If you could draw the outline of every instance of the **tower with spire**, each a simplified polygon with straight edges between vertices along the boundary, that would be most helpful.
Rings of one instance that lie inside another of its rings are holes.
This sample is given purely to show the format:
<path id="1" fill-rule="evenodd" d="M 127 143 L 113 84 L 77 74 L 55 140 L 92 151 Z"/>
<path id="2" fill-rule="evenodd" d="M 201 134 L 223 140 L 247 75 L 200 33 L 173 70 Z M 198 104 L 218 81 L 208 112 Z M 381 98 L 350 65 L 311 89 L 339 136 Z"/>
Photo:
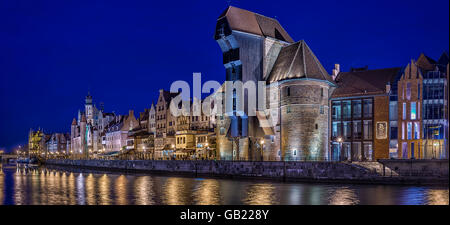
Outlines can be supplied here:
<path id="1" fill-rule="evenodd" d="M 97 110 L 92 97 L 89 91 L 86 97 L 85 96 L 84 109 L 85 111 L 78 110 L 77 118 L 73 119 L 71 124 L 70 145 L 70 151 L 72 154 L 76 154 L 82 157 L 88 157 L 89 153 L 93 153 L 97 152 L 102 149 L 102 142 L 101 138 L 105 128 L 109 123 L 111 121 L 115 119 L 115 115 L 111 113 L 104 113 L 103 110 Z M 101 107 L 103 108 L 103 103 Z"/>
<path id="2" fill-rule="evenodd" d="M 88 91 L 88 95 L 86 96 L 85 103 L 85 107 L 86 117 L 87 123 L 93 124 L 94 120 L 94 108 L 93 104 L 92 97 Z"/>

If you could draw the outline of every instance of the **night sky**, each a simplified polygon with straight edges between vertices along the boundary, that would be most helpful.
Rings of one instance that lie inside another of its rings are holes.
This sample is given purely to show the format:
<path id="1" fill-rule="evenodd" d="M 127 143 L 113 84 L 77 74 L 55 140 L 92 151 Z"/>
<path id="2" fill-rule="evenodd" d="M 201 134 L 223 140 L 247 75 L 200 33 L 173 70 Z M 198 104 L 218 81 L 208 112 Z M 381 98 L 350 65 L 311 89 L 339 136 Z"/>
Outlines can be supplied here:
<path id="1" fill-rule="evenodd" d="M 106 1 L 56 0 L 52 1 L 30 0 L 2 0 L 0 4 L 0 148 L 4 147 L 10 150 L 17 145 L 26 143 L 29 129 L 41 127 L 47 132 L 69 132 L 72 119 L 77 116 L 78 109 L 84 109 L 84 98 L 89 90 L 97 106 L 104 101 L 105 111 L 126 114 L 129 109 L 135 109 L 135 116 L 156 101 L 159 88 L 169 89 L 172 81 L 179 80 L 191 81 L 193 72 L 202 72 L 203 81 L 212 80 L 223 81 L 225 76 L 220 48 L 213 38 L 216 20 L 229 4 L 227 0 L 151 1 Z M 335 63 L 340 63 L 343 70 L 368 65 L 369 69 L 404 66 L 413 58 L 417 58 L 422 51 L 435 59 L 449 48 L 449 0 L 407 1 L 379 0 L 375 1 L 306 1 L 232 0 L 231 5 L 272 17 L 276 17 L 294 40 L 305 40 L 330 74 Z"/>

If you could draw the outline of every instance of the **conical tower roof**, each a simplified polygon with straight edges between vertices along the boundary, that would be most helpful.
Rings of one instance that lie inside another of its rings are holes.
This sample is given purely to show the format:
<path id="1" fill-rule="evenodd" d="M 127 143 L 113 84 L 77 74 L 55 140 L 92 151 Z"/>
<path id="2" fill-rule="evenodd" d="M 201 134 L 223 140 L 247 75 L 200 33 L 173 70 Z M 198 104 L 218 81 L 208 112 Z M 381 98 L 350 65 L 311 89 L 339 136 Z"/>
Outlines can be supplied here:
<path id="1" fill-rule="evenodd" d="M 448 52 L 443 52 L 438 61 L 438 64 L 443 65 L 447 65 L 449 62 L 449 57 L 447 53 Z"/>

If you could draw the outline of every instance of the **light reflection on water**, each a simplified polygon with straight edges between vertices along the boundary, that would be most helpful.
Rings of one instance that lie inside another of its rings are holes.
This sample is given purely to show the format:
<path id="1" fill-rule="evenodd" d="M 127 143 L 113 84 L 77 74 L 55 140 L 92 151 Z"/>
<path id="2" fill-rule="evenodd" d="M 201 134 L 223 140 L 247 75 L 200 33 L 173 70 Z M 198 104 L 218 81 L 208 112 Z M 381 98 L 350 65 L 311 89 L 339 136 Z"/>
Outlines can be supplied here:
<path id="1" fill-rule="evenodd" d="M 354 190 L 351 189 L 346 187 L 341 187 L 343 188 L 338 188 L 332 192 L 329 202 L 330 205 L 354 205 L 359 203 L 359 200 Z"/>
<path id="2" fill-rule="evenodd" d="M 31 169 L 10 167 L 3 167 L 0 171 L 0 204 L 15 204 L 19 205 L 42 204 L 64 205 L 68 204 L 93 205 L 125 205 L 129 204 L 144 205 L 155 205 L 159 204 L 176 205 L 190 204 L 209 205 L 234 204 L 267 205 L 275 204 L 298 205 L 312 205 L 325 204 L 342 205 L 365 204 L 381 204 L 385 205 L 394 204 L 428 204 L 449 205 L 449 187 L 432 187 L 373 185 L 350 185 L 328 184 L 291 183 L 249 180 L 235 180 L 207 178 L 203 179 L 169 176 L 139 175 L 82 171 L 69 172 L 44 167 Z"/>
<path id="3" fill-rule="evenodd" d="M 244 198 L 244 202 L 245 204 L 254 205 L 269 205 L 276 204 L 275 196 L 275 187 L 270 183 L 255 183 L 257 184 L 252 184 L 248 186 L 246 192 L 247 194 L 245 200 Z"/>

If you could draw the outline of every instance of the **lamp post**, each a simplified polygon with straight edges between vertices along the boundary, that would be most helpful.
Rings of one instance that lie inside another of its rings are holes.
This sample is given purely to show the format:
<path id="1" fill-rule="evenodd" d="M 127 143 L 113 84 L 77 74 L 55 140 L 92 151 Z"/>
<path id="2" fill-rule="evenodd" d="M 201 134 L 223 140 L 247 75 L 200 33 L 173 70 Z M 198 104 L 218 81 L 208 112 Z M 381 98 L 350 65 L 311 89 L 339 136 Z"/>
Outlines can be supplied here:
<path id="1" fill-rule="evenodd" d="M 439 143 L 435 142 L 433 144 L 433 159 L 436 159 L 436 151 L 435 148 L 439 145 L 437 144 Z"/>
<path id="2" fill-rule="evenodd" d="M 143 151 L 144 155 L 143 159 L 144 158 L 145 161 L 146 157 L 146 148 L 147 147 L 143 146 Z"/>
<path id="3" fill-rule="evenodd" d="M 205 145 L 205 154 L 209 160 L 208 144 L 208 142 L 206 142 Z"/>
<path id="4" fill-rule="evenodd" d="M 261 154 L 260 160 L 263 161 L 263 158 L 264 154 L 263 156 L 264 148 L 264 140 L 263 138 L 260 142 L 261 146 L 261 150 L 260 154 Z"/>
<path id="5" fill-rule="evenodd" d="M 344 157 L 344 153 L 342 151 L 342 141 L 343 141 L 341 137 L 338 137 L 337 140 L 339 144 L 340 161 L 343 161 Z"/>

